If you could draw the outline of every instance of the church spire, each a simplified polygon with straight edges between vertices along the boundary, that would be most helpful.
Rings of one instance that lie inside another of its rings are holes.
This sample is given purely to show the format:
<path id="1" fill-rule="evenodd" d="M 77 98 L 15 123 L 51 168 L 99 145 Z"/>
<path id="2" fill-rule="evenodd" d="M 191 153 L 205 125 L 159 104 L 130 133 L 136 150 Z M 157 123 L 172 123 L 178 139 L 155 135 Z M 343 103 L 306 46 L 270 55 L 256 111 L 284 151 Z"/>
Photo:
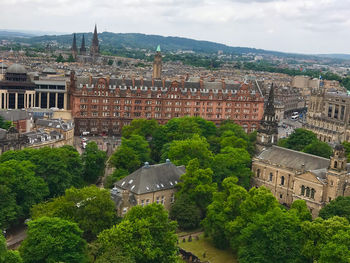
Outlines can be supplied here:
<path id="1" fill-rule="evenodd" d="M 85 38 L 83 33 L 81 46 L 80 50 L 80 54 L 82 55 L 86 55 L 85 39 Z"/>
<path id="2" fill-rule="evenodd" d="M 99 55 L 99 43 L 97 31 L 97 26 L 95 23 L 95 26 L 93 36 L 92 43 L 90 51 L 90 53 L 92 56 L 96 56 Z"/>
<path id="3" fill-rule="evenodd" d="M 278 136 L 278 123 L 276 119 L 275 113 L 274 100 L 274 86 L 272 83 L 270 90 L 269 95 L 264 112 L 263 117 L 260 123 L 260 126 L 258 130 L 256 146 L 257 146 L 258 151 L 262 151 L 264 148 L 272 146 L 272 145 L 277 144 Z"/>
<path id="4" fill-rule="evenodd" d="M 76 59 L 78 50 L 77 49 L 76 39 L 76 35 L 74 32 L 73 36 L 72 49 L 71 47 L 72 53 L 72 55 L 74 59 Z"/>

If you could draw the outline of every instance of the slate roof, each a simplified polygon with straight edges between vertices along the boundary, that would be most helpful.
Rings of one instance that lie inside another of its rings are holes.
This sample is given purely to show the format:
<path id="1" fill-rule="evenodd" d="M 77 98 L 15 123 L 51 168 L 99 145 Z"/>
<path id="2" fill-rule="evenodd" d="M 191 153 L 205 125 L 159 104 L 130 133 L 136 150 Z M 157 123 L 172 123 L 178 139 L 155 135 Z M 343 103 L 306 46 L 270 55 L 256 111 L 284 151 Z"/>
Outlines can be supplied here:
<path id="1" fill-rule="evenodd" d="M 302 168 L 301 165 L 304 164 L 304 169 L 307 171 L 316 170 L 329 167 L 330 160 L 326 158 L 321 157 L 305 153 L 296 151 L 289 149 L 276 146 L 273 146 L 261 152 L 256 158 L 267 161 L 270 163 L 277 164 L 289 168 L 296 170 L 300 170 Z"/>
<path id="2" fill-rule="evenodd" d="M 65 121 L 58 119 L 38 119 L 36 122 L 36 123 L 38 126 L 42 126 L 50 128 L 55 128 L 65 130 L 65 131 L 73 129 L 74 127 L 73 123 L 70 121 L 65 122 Z"/>
<path id="3" fill-rule="evenodd" d="M 165 162 L 167 163 L 152 165 L 145 165 L 131 174 L 119 181 L 115 183 L 115 186 L 122 189 L 127 190 L 135 194 L 141 194 L 174 188 L 179 181 L 181 175 L 185 173 L 185 166 L 177 166 L 173 164 L 169 161 Z"/>

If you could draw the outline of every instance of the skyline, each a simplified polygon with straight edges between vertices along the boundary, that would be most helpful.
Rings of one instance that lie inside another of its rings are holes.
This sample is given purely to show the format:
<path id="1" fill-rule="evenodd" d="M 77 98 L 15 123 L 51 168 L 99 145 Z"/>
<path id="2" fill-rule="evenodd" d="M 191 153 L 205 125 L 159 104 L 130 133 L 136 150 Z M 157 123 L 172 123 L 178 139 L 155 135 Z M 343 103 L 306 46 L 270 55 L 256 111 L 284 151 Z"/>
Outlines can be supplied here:
<path id="1" fill-rule="evenodd" d="M 167 36 L 176 36 L 216 42 L 232 46 L 239 46 L 293 53 L 315 54 L 334 53 L 343 53 L 350 54 L 349 42 L 350 20 L 347 15 L 350 11 L 350 1 L 322 0 L 211 0 L 123 0 L 117 1 L 97 0 L 77 0 L 73 2 L 66 0 L 12 0 L 8 1 L 0 0 L 2 7 L 0 14 L 3 19 L 2 27 L 10 30 L 19 31 L 23 30 L 73 33 L 74 32 L 92 32 L 94 24 L 97 24 L 99 33 L 105 31 L 120 33 L 140 33 Z M 13 19 L 13 17 L 21 17 L 21 19 Z"/>

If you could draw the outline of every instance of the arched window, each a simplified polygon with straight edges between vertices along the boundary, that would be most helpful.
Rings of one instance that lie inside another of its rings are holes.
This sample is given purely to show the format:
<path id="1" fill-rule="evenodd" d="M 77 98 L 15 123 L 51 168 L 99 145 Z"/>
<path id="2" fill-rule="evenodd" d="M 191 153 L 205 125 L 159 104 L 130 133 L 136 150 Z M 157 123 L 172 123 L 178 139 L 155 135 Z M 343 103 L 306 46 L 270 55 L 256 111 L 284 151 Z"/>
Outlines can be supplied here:
<path id="1" fill-rule="evenodd" d="M 311 198 L 314 199 L 315 193 L 316 192 L 314 188 L 312 188 L 311 191 Z"/>
<path id="2" fill-rule="evenodd" d="M 257 174 L 256 172 L 258 178 L 259 176 L 260 178 L 260 169 L 257 169 Z"/>
<path id="3" fill-rule="evenodd" d="M 337 161 L 334 161 L 334 168 L 337 168 L 338 164 Z"/>
<path id="4" fill-rule="evenodd" d="M 301 194 L 302 196 L 305 195 L 305 187 L 303 184 L 301 187 Z"/>
<path id="5" fill-rule="evenodd" d="M 272 181 L 273 179 L 273 174 L 271 172 L 269 176 L 269 181 Z"/>
<path id="6" fill-rule="evenodd" d="M 306 189 L 306 196 L 309 197 L 310 197 L 310 189 L 308 186 Z"/>
<path id="7" fill-rule="evenodd" d="M 281 178 L 281 185 L 284 185 L 285 179 L 285 177 L 283 175 Z"/>

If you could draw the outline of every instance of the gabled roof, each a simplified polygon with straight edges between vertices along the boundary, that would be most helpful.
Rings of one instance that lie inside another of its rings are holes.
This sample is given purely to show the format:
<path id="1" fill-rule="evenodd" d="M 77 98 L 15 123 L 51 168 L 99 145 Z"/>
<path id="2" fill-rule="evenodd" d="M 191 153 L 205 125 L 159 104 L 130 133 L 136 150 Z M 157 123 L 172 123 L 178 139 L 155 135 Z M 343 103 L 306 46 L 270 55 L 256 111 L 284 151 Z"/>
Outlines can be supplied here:
<path id="1" fill-rule="evenodd" d="M 135 194 L 141 194 L 163 190 L 174 188 L 179 181 L 181 175 L 185 173 L 185 166 L 176 166 L 169 161 L 162 164 L 151 165 L 147 165 L 147 164 L 121 180 L 115 183 L 115 186 L 122 189 L 127 190 Z"/>
<path id="2" fill-rule="evenodd" d="M 292 169 L 297 170 L 301 170 L 304 164 L 303 170 L 304 168 L 306 171 L 322 169 L 323 168 L 328 168 L 330 160 L 326 158 L 320 157 L 318 156 L 296 151 L 289 149 L 276 146 L 271 146 L 273 147 L 268 148 L 260 153 L 257 158 L 268 162 L 272 164 L 276 164 Z"/>

